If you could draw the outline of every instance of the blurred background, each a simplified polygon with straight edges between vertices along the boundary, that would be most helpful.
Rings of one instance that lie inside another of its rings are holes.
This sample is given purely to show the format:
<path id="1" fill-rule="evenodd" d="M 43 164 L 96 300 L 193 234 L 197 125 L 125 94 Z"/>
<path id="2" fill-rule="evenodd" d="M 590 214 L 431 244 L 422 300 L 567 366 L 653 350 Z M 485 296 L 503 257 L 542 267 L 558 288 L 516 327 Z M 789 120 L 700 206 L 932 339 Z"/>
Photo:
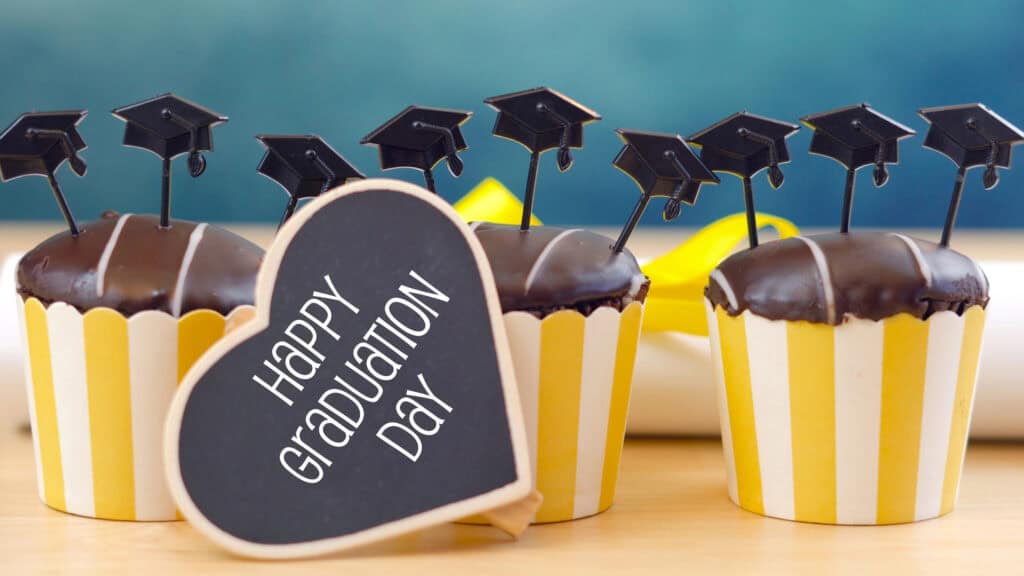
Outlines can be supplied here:
<path id="1" fill-rule="evenodd" d="M 173 213 L 178 218 L 241 222 L 278 220 L 286 200 L 284 192 L 254 171 L 263 151 L 254 133 L 318 133 L 369 175 L 380 175 L 375 149 L 358 145 L 359 139 L 410 103 L 473 110 L 476 114 L 463 128 L 470 149 L 462 155 L 467 169 L 458 181 L 438 170 L 438 191 L 453 202 L 486 176 L 494 176 L 521 195 L 529 154 L 518 145 L 489 135 L 496 114 L 481 103 L 485 97 L 548 84 L 603 114 L 604 120 L 586 128 L 586 147 L 569 173 L 557 173 L 554 152 L 543 156 L 535 212 L 548 223 L 619 226 L 639 195 L 634 183 L 609 165 L 621 145 L 612 129 L 619 127 L 690 134 L 740 109 L 795 122 L 804 115 L 863 101 L 919 131 L 902 145 L 902 160 L 885 189 L 872 188 L 870 168 L 860 171 L 853 226 L 941 228 L 956 167 L 942 155 L 920 148 L 927 125 L 915 113 L 921 107 L 981 101 L 1017 125 L 1024 125 L 1023 3 L 977 1 L 950 11 L 940 3 L 823 3 L 650 1 L 613 3 L 528 0 L 505 2 L 176 1 L 169 2 L 38 0 L 4 6 L 0 18 L 0 50 L 10 74 L 0 85 L 0 125 L 5 126 L 26 110 L 81 108 L 91 111 L 80 128 L 88 144 L 89 175 L 80 179 L 63 167 L 58 175 L 80 219 L 92 219 L 108 208 L 134 212 L 158 212 L 160 164 L 156 156 L 120 145 L 124 125 L 108 111 L 170 90 L 231 117 L 216 130 L 207 173 L 195 181 L 188 176 L 184 157 L 176 160 Z M 788 217 L 805 226 L 838 226 L 844 174 L 834 161 L 806 154 L 811 133 L 804 127 L 789 142 L 794 161 L 785 166 L 785 187 L 772 191 L 760 174 L 755 183 L 757 209 Z M 1019 228 L 1024 207 L 1024 170 L 1005 171 L 998 189 L 982 191 L 980 169 L 970 172 L 959 227 Z M 0 219 L 59 220 L 60 214 L 43 179 L 27 178 L 1 185 Z M 743 208 L 740 180 L 725 176 L 721 185 L 705 187 L 698 204 L 669 226 L 696 226 Z M 419 173 L 396 169 L 386 175 L 421 183 Z M 660 205 L 648 211 L 643 224 L 660 224 Z"/>

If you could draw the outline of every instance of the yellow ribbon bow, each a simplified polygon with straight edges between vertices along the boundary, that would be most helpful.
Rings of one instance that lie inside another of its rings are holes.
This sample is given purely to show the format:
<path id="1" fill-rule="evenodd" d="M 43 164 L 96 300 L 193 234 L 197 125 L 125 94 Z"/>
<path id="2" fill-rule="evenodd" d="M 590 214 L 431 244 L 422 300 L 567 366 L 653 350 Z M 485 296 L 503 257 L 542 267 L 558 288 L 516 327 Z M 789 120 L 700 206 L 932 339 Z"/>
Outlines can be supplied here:
<path id="1" fill-rule="evenodd" d="M 722 218 L 708 225 L 670 251 L 646 263 L 642 269 L 652 282 L 645 304 L 643 329 L 647 331 L 674 331 L 703 336 L 709 335 L 703 294 L 710 274 L 720 262 L 732 253 L 739 244 L 747 240 L 746 213 L 739 213 Z M 781 238 L 797 235 L 799 231 L 793 223 L 783 218 L 767 214 L 756 213 L 757 228 L 771 227 L 775 229 Z"/>
<path id="2" fill-rule="evenodd" d="M 454 205 L 455 210 L 468 222 L 482 221 L 500 224 L 521 224 L 523 205 L 521 201 L 496 179 L 489 177 L 482 181 Z M 538 226 L 542 224 L 540 220 L 531 214 L 531 226 Z"/>
<path id="3" fill-rule="evenodd" d="M 645 305 L 643 327 L 644 331 L 672 331 L 707 336 L 708 330 L 703 293 L 711 271 L 741 243 L 747 240 L 746 217 L 744 212 L 725 217 L 710 224 L 670 251 L 646 263 L 641 269 L 651 279 L 651 286 Z M 487 178 L 455 204 L 455 208 L 466 221 L 485 221 L 506 224 L 516 224 L 520 222 L 523 206 L 516 196 L 494 178 Z M 758 228 L 770 227 L 775 229 L 781 238 L 797 235 L 799 231 L 793 223 L 783 218 L 759 212 L 756 216 Z M 531 225 L 540 225 L 541 221 L 531 214 Z"/>

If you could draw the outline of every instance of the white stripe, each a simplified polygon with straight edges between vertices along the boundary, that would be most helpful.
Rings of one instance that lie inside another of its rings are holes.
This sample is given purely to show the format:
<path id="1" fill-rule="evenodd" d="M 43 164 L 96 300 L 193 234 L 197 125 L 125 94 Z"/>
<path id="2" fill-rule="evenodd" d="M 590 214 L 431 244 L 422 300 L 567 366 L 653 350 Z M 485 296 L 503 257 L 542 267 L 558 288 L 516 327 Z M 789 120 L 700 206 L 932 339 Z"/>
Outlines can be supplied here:
<path id="1" fill-rule="evenodd" d="M 851 318 L 834 330 L 835 361 L 836 486 L 836 517 L 839 524 L 875 524 L 877 515 L 878 468 L 881 416 L 883 344 L 884 336 L 883 323 L 857 318 Z"/>
<path id="2" fill-rule="evenodd" d="M 791 427 L 787 331 L 785 322 L 767 320 L 751 314 L 745 314 L 745 319 L 752 397 L 761 479 L 764 513 L 770 516 L 794 520 L 795 514 L 793 468 L 792 435 Z"/>
<path id="3" fill-rule="evenodd" d="M 105 282 L 105 278 L 110 259 L 117 244 L 122 230 L 128 219 L 133 214 L 122 214 L 116 223 L 102 253 L 97 265 L 96 278 L 96 292 L 98 297 L 104 296 Z"/>
<path id="4" fill-rule="evenodd" d="M 17 299 L 16 305 L 21 336 L 22 355 L 24 365 L 25 383 L 35 459 L 37 484 L 40 500 L 45 501 L 45 487 L 39 441 L 39 436 L 35 401 L 34 382 L 32 377 L 31 360 L 28 347 L 27 326 L 25 311 L 25 301 L 16 293 L 12 295 Z"/>
<path id="5" fill-rule="evenodd" d="M 929 318 L 929 327 L 925 382 L 922 412 L 919 459 L 917 481 L 915 520 L 922 520 L 938 516 L 941 508 L 949 441 L 957 384 L 964 329 L 964 318 L 951 311 L 944 311 L 935 314 Z"/>
<path id="6" fill-rule="evenodd" d="M 796 236 L 797 239 L 805 243 L 810 250 L 815 261 L 821 281 L 826 308 L 827 320 L 828 324 L 834 324 L 836 319 L 834 289 L 832 285 L 827 259 L 824 253 L 820 247 L 816 242 L 809 238 L 801 236 Z"/>
<path id="7" fill-rule="evenodd" d="M 475 231 L 482 223 L 482 221 L 475 221 L 468 224 L 471 230 Z"/>
<path id="8" fill-rule="evenodd" d="M 533 479 L 533 487 L 536 488 L 537 472 L 537 446 L 539 411 L 539 391 L 541 336 L 541 321 L 531 314 L 523 312 L 512 312 L 503 315 L 519 392 L 521 408 L 523 412 Z"/>
<path id="9" fill-rule="evenodd" d="M 574 518 L 589 516 L 598 512 L 602 487 L 603 473 L 618 341 L 621 313 L 610 307 L 601 307 L 593 312 L 585 321 L 581 382 L 576 469 L 576 489 L 574 499 Z"/>
<path id="10" fill-rule="evenodd" d="M 543 267 L 544 262 L 552 251 L 555 245 L 565 237 L 573 233 L 581 231 L 579 229 L 568 229 L 560 233 L 550 240 L 538 256 L 527 276 L 524 287 L 524 294 L 529 293 L 536 276 Z"/>
<path id="11" fill-rule="evenodd" d="M 738 310 L 738 301 L 734 291 L 724 275 L 719 268 L 717 268 L 711 272 L 710 279 L 716 282 L 725 295 L 731 310 L 735 311 Z"/>
<path id="12" fill-rule="evenodd" d="M 128 322 L 128 343 L 135 499 L 136 520 L 173 520 L 176 516 L 176 509 L 165 480 L 163 452 L 163 423 L 177 386 L 177 345 L 178 331 L 176 319 L 162 312 L 147 311 L 134 315 Z"/>
<path id="13" fill-rule="evenodd" d="M 907 246 L 913 257 L 917 265 L 919 271 L 925 283 L 926 287 L 931 288 L 933 281 L 933 277 L 929 266 L 916 242 L 911 238 L 899 233 L 891 233 L 890 235 L 895 237 L 902 241 Z"/>
<path id="14" fill-rule="evenodd" d="M 66 508 L 68 512 L 88 516 L 95 516 L 89 404 L 86 371 L 83 316 L 74 308 L 64 303 L 54 303 L 47 310 L 53 380 L 64 482 Z"/>
<path id="15" fill-rule="evenodd" d="M 171 312 L 174 317 L 179 317 L 181 312 L 181 308 L 185 290 L 184 290 L 188 272 L 199 244 L 203 237 L 207 224 L 205 223 L 200 223 L 194 229 L 190 235 L 188 244 L 184 253 L 175 284 L 171 307 Z"/>
<path id="16" fill-rule="evenodd" d="M 969 259 L 974 266 L 977 274 L 979 278 L 984 284 L 984 292 L 987 294 L 990 288 L 987 276 L 977 260 Z"/>
<path id="17" fill-rule="evenodd" d="M 718 403 L 718 409 L 721 428 L 722 444 L 726 468 L 728 495 L 735 504 L 739 506 L 738 490 L 731 430 L 725 385 L 718 320 L 711 302 L 705 299 L 711 347 L 712 372 L 714 377 Z"/>
<path id="18" fill-rule="evenodd" d="M 962 479 L 963 468 L 965 463 L 965 459 L 970 437 L 969 432 L 971 429 L 974 412 L 975 401 L 977 395 L 979 370 L 975 369 L 973 382 L 971 382 L 972 394 L 967 407 L 967 417 L 966 428 L 968 435 L 963 444 L 963 448 L 959 456 L 960 465 L 957 475 L 957 479 L 956 492 L 954 496 L 954 504 L 958 501 L 961 488 L 963 484 Z M 981 340 L 978 344 L 979 350 L 984 351 L 986 338 L 985 333 L 984 326 L 982 326 L 982 333 L 978 336 Z M 984 323 L 987 316 L 987 311 L 986 314 L 982 319 Z M 980 357 L 977 361 L 984 362 Z"/>

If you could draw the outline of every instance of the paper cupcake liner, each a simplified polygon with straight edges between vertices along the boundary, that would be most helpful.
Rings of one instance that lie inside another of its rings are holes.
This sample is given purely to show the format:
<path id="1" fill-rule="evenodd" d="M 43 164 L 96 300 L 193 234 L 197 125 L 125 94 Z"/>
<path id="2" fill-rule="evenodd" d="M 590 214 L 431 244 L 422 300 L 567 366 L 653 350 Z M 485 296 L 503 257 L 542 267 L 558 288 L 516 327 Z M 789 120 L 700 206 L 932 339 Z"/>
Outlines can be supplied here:
<path id="1" fill-rule="evenodd" d="M 609 508 L 614 497 L 630 396 L 630 390 L 643 309 L 641 303 L 632 303 L 621 312 L 609 307 L 599 308 L 587 317 L 573 310 L 560 311 L 540 319 L 528 313 L 514 312 L 504 315 L 525 422 L 535 487 L 545 498 L 534 519 L 538 523 L 563 521 L 594 515 Z"/>
<path id="2" fill-rule="evenodd" d="M 199 356 L 223 335 L 227 318 L 211 310 L 197 310 L 178 319 L 162 311 L 144 311 L 128 318 L 113 309 L 97 308 L 82 314 L 73 307 L 59 302 L 46 307 L 34 297 L 23 302 L 17 298 L 25 350 L 26 380 L 41 499 L 50 507 L 78 515 L 119 520 L 174 520 L 178 514 L 165 482 L 162 437 L 165 415 L 179 381 Z"/>
<path id="3" fill-rule="evenodd" d="M 769 320 L 746 312 L 735 318 L 708 303 L 708 315 L 730 499 L 746 510 L 783 519 L 832 524 L 892 524 L 923 520 L 951 512 L 956 500 L 972 408 L 985 313 L 981 307 L 971 307 L 961 316 L 948 311 L 935 314 L 925 321 L 903 313 L 877 322 L 853 318 L 839 326 Z"/>

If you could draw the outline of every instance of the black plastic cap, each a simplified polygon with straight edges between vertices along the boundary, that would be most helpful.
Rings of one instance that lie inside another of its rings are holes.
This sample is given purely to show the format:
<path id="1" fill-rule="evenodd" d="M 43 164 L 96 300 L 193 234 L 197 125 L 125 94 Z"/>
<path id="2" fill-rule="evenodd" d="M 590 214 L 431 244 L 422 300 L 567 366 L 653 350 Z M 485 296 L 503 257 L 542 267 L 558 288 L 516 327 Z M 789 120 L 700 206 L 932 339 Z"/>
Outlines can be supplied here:
<path id="1" fill-rule="evenodd" d="M 22 114 L 5 130 L 0 134 L 0 180 L 7 181 L 30 175 L 46 176 L 55 172 L 63 162 L 70 160 L 74 171 L 80 176 L 85 175 L 86 166 L 76 154 L 87 147 L 76 127 L 85 117 L 87 112 L 83 110 L 49 112 L 34 112 Z"/>
<path id="2" fill-rule="evenodd" d="M 361 172 L 317 135 L 257 135 L 256 137 L 267 149 L 257 168 L 258 172 L 276 182 L 294 199 L 314 197 L 331 188 L 345 183 L 350 179 L 361 179 L 366 177 Z"/>
<path id="3" fill-rule="evenodd" d="M 211 127 L 226 122 L 228 118 L 204 107 L 172 94 L 164 94 L 141 102 L 116 109 L 111 113 L 126 123 L 123 145 L 149 150 L 161 158 L 172 159 L 184 153 L 213 150 Z"/>

